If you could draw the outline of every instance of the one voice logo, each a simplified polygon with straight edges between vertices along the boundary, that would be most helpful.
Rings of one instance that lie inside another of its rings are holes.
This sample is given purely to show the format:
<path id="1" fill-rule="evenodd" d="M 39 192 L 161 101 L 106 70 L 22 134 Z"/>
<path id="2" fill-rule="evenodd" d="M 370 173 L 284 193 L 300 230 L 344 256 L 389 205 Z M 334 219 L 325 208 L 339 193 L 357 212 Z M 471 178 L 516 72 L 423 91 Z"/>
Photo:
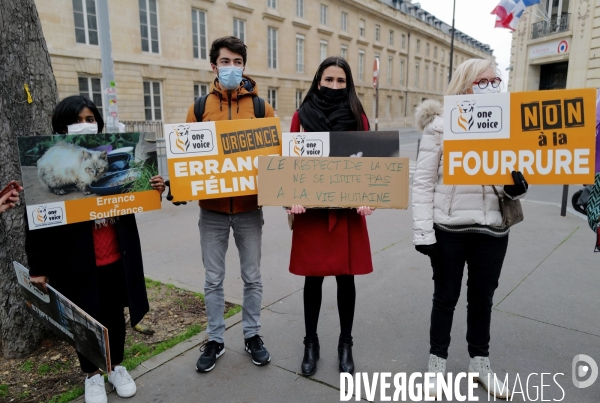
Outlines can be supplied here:
<path id="1" fill-rule="evenodd" d="M 290 149 L 289 151 L 289 155 L 294 156 L 324 156 L 323 151 L 323 141 L 319 139 L 306 139 L 306 135 L 300 134 L 293 136 L 289 144 Z"/>
<path id="2" fill-rule="evenodd" d="M 498 106 L 477 106 L 475 100 L 465 100 L 457 102 L 457 108 L 452 109 L 452 121 L 451 130 L 455 133 L 494 133 L 502 130 L 502 108 Z"/>
<path id="3" fill-rule="evenodd" d="M 190 128 L 190 125 L 176 125 L 169 134 L 169 151 L 173 154 L 179 154 L 177 155 L 188 154 L 192 155 L 201 154 L 209 154 L 213 152 L 215 145 L 215 136 L 213 131 L 209 129 L 194 129 Z"/>
<path id="4" fill-rule="evenodd" d="M 64 211 L 63 207 L 54 206 L 46 205 L 37 205 L 32 208 L 30 212 L 32 221 L 35 227 L 39 227 L 62 224 L 64 223 Z"/>

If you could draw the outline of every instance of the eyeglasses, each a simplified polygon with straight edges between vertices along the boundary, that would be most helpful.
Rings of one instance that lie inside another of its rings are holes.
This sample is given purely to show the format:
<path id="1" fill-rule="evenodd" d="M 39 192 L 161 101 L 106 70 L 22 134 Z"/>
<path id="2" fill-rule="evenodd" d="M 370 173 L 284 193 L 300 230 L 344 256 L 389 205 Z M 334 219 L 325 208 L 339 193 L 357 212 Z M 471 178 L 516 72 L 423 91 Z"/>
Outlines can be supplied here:
<path id="1" fill-rule="evenodd" d="M 473 82 L 474 85 L 478 85 L 479 89 L 484 89 L 488 87 L 488 84 L 492 84 L 492 88 L 498 88 L 501 82 L 502 82 L 501 78 L 497 77 L 493 78 L 493 79 L 489 80 L 485 78 L 482 79 L 477 82 Z"/>

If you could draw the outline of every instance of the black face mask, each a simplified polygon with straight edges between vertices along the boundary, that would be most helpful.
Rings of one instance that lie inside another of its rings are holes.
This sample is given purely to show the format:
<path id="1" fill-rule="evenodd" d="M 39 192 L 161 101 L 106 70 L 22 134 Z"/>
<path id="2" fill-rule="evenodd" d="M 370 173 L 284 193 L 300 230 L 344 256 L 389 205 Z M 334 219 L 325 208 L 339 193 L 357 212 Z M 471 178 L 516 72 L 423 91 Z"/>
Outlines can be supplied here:
<path id="1" fill-rule="evenodd" d="M 322 86 L 319 89 L 321 96 L 329 100 L 337 100 L 348 97 L 347 96 L 347 88 L 337 89 L 333 89 L 328 87 Z"/>

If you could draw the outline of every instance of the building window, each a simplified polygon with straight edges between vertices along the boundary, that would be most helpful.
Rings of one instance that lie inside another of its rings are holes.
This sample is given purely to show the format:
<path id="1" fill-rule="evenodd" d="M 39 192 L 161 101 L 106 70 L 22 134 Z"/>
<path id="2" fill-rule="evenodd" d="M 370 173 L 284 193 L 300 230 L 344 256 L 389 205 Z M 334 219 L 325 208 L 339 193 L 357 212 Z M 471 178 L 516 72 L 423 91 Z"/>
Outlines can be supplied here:
<path id="1" fill-rule="evenodd" d="M 433 69 L 432 84 L 432 88 L 434 91 L 437 90 L 436 81 L 437 83 L 437 67 L 434 66 Z"/>
<path id="2" fill-rule="evenodd" d="M 96 13 L 95 0 L 73 0 L 73 5 L 75 28 L 76 42 L 79 43 L 91 45 L 98 45 L 98 31 Z"/>
<path id="3" fill-rule="evenodd" d="M 429 65 L 426 64 L 425 66 L 424 77 L 424 89 L 428 90 L 430 89 L 429 76 Z"/>
<path id="4" fill-rule="evenodd" d="M 392 85 L 392 81 L 393 65 L 393 57 L 388 57 L 388 62 L 387 81 L 387 85 Z"/>
<path id="5" fill-rule="evenodd" d="M 159 53 L 158 17 L 158 13 L 157 0 L 139 0 L 140 16 L 141 42 L 143 52 Z"/>
<path id="6" fill-rule="evenodd" d="M 419 53 L 420 53 L 421 41 L 420 39 L 417 39 L 416 44 L 416 52 Z"/>
<path id="7" fill-rule="evenodd" d="M 145 117 L 145 121 L 162 120 L 161 86 L 160 82 L 152 81 L 143 81 L 144 97 Z"/>
<path id="8" fill-rule="evenodd" d="M 207 60 L 207 36 L 206 17 L 206 13 L 203 11 L 192 9 L 192 25 L 193 51 L 193 58 Z M 235 20 L 234 18 L 234 34 L 235 32 Z"/>
<path id="9" fill-rule="evenodd" d="M 329 42 L 321 40 L 323 41 L 320 41 L 320 60 L 321 62 L 327 58 L 328 50 L 328 43 Z"/>
<path id="10" fill-rule="evenodd" d="M 359 52 L 358 69 L 358 77 L 360 81 L 364 80 L 364 61 L 365 55 L 364 51 L 360 50 Z"/>
<path id="11" fill-rule="evenodd" d="M 321 4 L 320 11 L 320 21 L 321 25 L 327 25 L 328 23 L 328 7 L 325 5 Z"/>
<path id="12" fill-rule="evenodd" d="M 304 51 L 305 37 L 302 35 L 297 34 L 299 35 L 296 35 L 296 72 L 301 73 L 305 72 L 304 71 Z"/>
<path id="13" fill-rule="evenodd" d="M 359 19 L 359 36 L 363 38 L 365 37 L 365 20 L 363 19 Z"/>
<path id="14" fill-rule="evenodd" d="M 417 88 L 419 87 L 420 77 L 420 66 L 418 62 L 415 67 L 415 80 L 414 84 Z"/>
<path id="15" fill-rule="evenodd" d="M 304 18 L 304 0 L 296 0 L 296 16 L 300 18 Z"/>
<path id="16" fill-rule="evenodd" d="M 429 56 L 430 54 L 430 44 L 428 43 L 426 43 L 426 56 Z"/>
<path id="17" fill-rule="evenodd" d="M 207 95 L 209 86 L 208 84 L 196 83 L 195 83 L 193 87 L 194 89 L 194 100 L 201 96 Z"/>
<path id="18" fill-rule="evenodd" d="M 391 30 L 389 32 L 389 46 L 393 46 L 394 44 L 394 32 L 395 31 Z"/>
<path id="19" fill-rule="evenodd" d="M 303 99 L 303 91 L 301 90 L 296 90 L 296 94 L 295 99 L 296 110 L 298 110 L 299 109 Z"/>
<path id="20" fill-rule="evenodd" d="M 237 37 L 238 38 L 243 42 L 245 43 L 245 21 L 243 20 L 238 19 L 234 18 L 233 21 L 233 36 Z"/>
<path id="21" fill-rule="evenodd" d="M 277 69 L 277 29 L 268 26 L 268 68 Z"/>
<path id="22" fill-rule="evenodd" d="M 277 9 L 277 0 L 267 0 L 268 8 Z"/>
<path id="23" fill-rule="evenodd" d="M 345 32 L 347 32 L 347 23 L 348 15 L 346 12 L 342 12 L 341 15 L 341 30 Z"/>
<path id="24" fill-rule="evenodd" d="M 342 44 L 340 51 L 340 56 L 345 59 L 347 59 L 347 46 L 343 45 Z"/>
<path id="25" fill-rule="evenodd" d="M 445 56 L 445 50 L 443 49 L 441 49 L 441 60 L 443 63 Z"/>
<path id="26" fill-rule="evenodd" d="M 380 41 L 380 27 L 379 25 L 375 25 L 375 41 L 378 42 Z"/>
<path id="27" fill-rule="evenodd" d="M 387 96 L 386 99 L 386 107 L 385 105 L 386 111 L 386 116 L 387 118 L 391 118 L 391 108 L 392 98 L 391 96 Z"/>
<path id="28" fill-rule="evenodd" d="M 400 63 L 400 85 L 404 85 L 404 68 L 405 64 L 404 60 L 401 60 Z"/>
<path id="29" fill-rule="evenodd" d="M 436 46 L 435 45 L 433 55 L 434 59 L 437 59 L 438 53 L 438 47 Z"/>
<path id="30" fill-rule="evenodd" d="M 440 68 L 440 76 L 439 87 L 439 91 L 441 91 L 443 90 L 444 80 L 443 73 L 444 75 L 443 68 L 444 67 Z"/>
<path id="31" fill-rule="evenodd" d="M 277 89 L 273 88 L 268 88 L 268 98 L 267 102 L 272 106 L 274 110 L 277 110 Z"/>
<path id="32" fill-rule="evenodd" d="M 103 114 L 102 105 L 102 97 L 101 78 L 92 77 L 88 77 L 78 76 L 79 91 L 80 95 L 88 98 L 92 100 L 98 109 L 101 115 Z"/>
<path id="33" fill-rule="evenodd" d="M 402 49 L 406 49 L 406 36 L 407 35 L 403 34 L 401 36 L 401 47 Z"/>

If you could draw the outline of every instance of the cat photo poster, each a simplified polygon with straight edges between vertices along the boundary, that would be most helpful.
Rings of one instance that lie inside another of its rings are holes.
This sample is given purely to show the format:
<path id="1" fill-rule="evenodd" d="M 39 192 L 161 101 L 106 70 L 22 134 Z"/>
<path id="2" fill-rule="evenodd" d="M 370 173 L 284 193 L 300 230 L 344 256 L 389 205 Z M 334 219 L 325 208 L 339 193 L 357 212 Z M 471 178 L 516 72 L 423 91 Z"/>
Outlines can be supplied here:
<path id="1" fill-rule="evenodd" d="M 130 214 L 160 209 L 161 197 L 150 185 L 149 179 L 158 173 L 155 137 L 154 133 L 102 133 L 98 134 L 29 136 L 18 137 L 19 155 L 27 214 L 30 229 L 40 229 L 48 227 L 92 220 L 100 220 Z"/>

